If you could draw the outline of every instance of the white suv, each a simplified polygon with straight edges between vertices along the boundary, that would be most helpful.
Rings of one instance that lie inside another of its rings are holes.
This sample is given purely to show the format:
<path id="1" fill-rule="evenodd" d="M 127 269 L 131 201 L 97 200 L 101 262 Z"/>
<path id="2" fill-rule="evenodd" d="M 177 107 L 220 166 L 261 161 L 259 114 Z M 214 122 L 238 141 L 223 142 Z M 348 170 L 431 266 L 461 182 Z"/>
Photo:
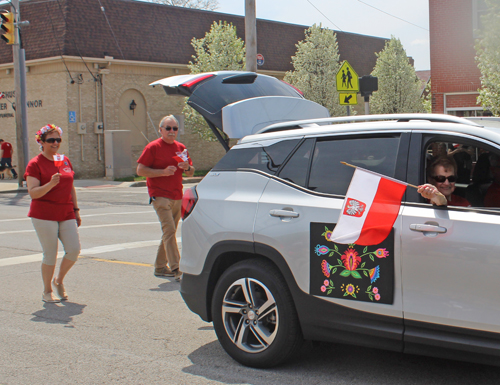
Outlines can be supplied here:
<path id="1" fill-rule="evenodd" d="M 500 206 L 485 207 L 485 195 L 496 185 L 494 168 L 500 168 L 492 159 L 500 158 L 500 129 L 484 127 L 468 120 L 445 115 L 412 114 L 311 119 L 273 124 L 240 140 L 196 187 L 186 191 L 183 200 L 182 252 L 181 269 L 184 273 L 180 292 L 189 308 L 207 322 L 212 321 L 221 345 L 237 362 L 254 367 L 269 367 L 282 363 L 299 349 L 304 339 L 348 343 L 403 352 L 496 364 L 500 363 L 500 300 L 499 289 L 500 261 L 497 237 L 500 232 Z M 329 236 L 338 218 L 354 170 L 339 163 L 346 162 L 416 185 L 426 183 L 426 167 L 438 151 L 446 151 L 457 159 L 458 169 L 455 193 L 467 199 L 472 207 L 438 207 L 426 202 L 414 188 L 408 187 L 391 234 L 380 245 L 368 246 L 334 244 Z"/>

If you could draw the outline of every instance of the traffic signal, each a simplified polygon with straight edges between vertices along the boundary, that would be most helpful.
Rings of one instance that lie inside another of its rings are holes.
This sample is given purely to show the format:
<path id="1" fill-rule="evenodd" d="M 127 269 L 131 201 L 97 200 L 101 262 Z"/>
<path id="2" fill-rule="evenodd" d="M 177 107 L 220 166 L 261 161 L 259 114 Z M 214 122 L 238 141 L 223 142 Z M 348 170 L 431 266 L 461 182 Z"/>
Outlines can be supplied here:
<path id="1" fill-rule="evenodd" d="M 2 23 L 1 27 L 0 25 L 2 35 L 0 36 L 3 40 L 7 42 L 8 45 L 11 45 L 15 43 L 15 36 L 14 17 L 14 13 L 6 11 L 1 11 L 0 16 Z"/>

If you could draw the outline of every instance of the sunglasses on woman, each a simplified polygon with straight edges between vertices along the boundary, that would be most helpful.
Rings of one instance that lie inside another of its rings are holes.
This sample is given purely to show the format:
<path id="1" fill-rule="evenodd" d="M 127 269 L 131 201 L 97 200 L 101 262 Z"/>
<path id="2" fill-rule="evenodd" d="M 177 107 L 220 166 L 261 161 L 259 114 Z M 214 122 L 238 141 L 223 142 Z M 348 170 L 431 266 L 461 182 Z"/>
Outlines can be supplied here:
<path id="1" fill-rule="evenodd" d="M 178 131 L 178 127 L 174 126 L 175 127 L 166 126 L 165 127 L 161 127 L 164 129 L 168 131 L 174 130 L 172 131 Z"/>
<path id="2" fill-rule="evenodd" d="M 61 143 L 62 139 L 60 138 L 49 138 L 44 141 L 47 143 L 48 143 L 52 144 L 56 142 L 59 143 Z"/>
<path id="3" fill-rule="evenodd" d="M 443 183 L 447 180 L 451 183 L 457 182 L 455 181 L 457 180 L 456 176 L 452 175 L 447 177 L 441 175 L 437 175 L 432 177 L 435 181 L 439 183 Z"/>

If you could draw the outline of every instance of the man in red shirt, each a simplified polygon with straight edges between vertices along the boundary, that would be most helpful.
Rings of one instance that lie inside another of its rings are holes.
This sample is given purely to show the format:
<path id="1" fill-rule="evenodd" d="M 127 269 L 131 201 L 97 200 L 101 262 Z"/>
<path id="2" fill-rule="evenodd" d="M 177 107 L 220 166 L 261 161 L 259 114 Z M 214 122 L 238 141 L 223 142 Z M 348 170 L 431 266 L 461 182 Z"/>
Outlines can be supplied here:
<path id="1" fill-rule="evenodd" d="M 8 142 L 7 142 L 2 139 L 0 139 L 0 156 L 1 160 L 0 162 L 0 166 L 10 168 L 14 179 L 17 178 L 17 174 L 15 170 L 12 166 L 12 160 L 13 150 L 12 145 Z"/>
<path id="2" fill-rule="evenodd" d="M 177 281 L 181 281 L 182 273 L 179 269 L 180 254 L 177 245 L 176 234 L 177 226 L 181 216 L 182 190 L 182 176 L 183 172 L 188 176 L 193 176 L 195 170 L 190 159 L 187 155 L 186 147 L 181 143 L 176 141 L 179 127 L 178 120 L 172 115 L 164 117 L 161 121 L 159 127 L 160 138 L 149 143 L 144 149 L 142 154 L 138 160 L 137 175 L 146 177 L 149 196 L 161 224 L 163 233 L 161 242 L 158 248 L 155 264 L 155 276 L 174 276 Z M 185 161 L 178 157 L 184 152 L 186 156 Z"/>

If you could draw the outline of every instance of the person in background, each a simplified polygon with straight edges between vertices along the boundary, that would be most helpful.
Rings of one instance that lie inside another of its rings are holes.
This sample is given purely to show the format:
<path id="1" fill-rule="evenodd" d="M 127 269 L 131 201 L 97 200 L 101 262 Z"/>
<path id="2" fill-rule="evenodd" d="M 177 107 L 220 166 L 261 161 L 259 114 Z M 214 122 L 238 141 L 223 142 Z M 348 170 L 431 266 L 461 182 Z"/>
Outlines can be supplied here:
<path id="1" fill-rule="evenodd" d="M 433 161 L 428 168 L 427 177 L 428 183 L 420 186 L 417 191 L 425 198 L 435 205 L 442 206 L 448 205 L 451 206 L 457 206 L 470 207 L 470 203 L 466 199 L 452 193 L 455 191 L 455 184 L 457 179 L 456 172 L 457 168 L 454 159 L 450 156 L 442 156 Z"/>
<path id="2" fill-rule="evenodd" d="M 484 207 L 493 207 L 500 208 L 500 158 L 497 154 L 490 153 L 489 155 L 490 171 L 493 178 L 493 182 L 488 188 L 485 195 L 484 200 Z"/>
<path id="3" fill-rule="evenodd" d="M 468 184 L 471 182 L 472 160 L 472 154 L 474 153 L 474 149 L 468 146 L 460 144 L 456 144 L 451 152 L 450 150 L 449 155 L 453 156 L 457 166 L 456 170 L 457 178 L 457 183 Z"/>
<path id="4" fill-rule="evenodd" d="M 144 149 L 142 154 L 138 160 L 137 175 L 146 177 L 149 196 L 162 227 L 162 239 L 157 251 L 154 274 L 156 276 L 173 276 L 179 282 L 183 276 L 179 268 L 180 255 L 177 244 L 176 231 L 181 215 L 181 207 L 183 190 L 182 181 L 183 172 L 188 176 L 193 176 L 195 170 L 189 157 L 187 157 L 186 147 L 176 140 L 178 135 L 179 123 L 173 115 L 162 117 L 159 127 L 160 138 L 149 143 Z M 185 152 L 187 160 L 178 159 L 178 155 Z"/>
<path id="5" fill-rule="evenodd" d="M 12 158 L 14 151 L 12 146 L 11 143 L 7 142 L 2 139 L 0 139 L 0 156 L 1 160 L 0 162 L 0 166 L 10 168 L 11 171 L 14 179 L 18 178 L 17 177 L 17 174 L 15 170 L 12 166 Z"/>
<path id="6" fill-rule="evenodd" d="M 66 275 L 77 260 L 81 249 L 78 231 L 81 221 L 77 200 L 76 191 L 73 184 L 74 173 L 70 160 L 62 155 L 57 154 L 62 140 L 62 128 L 50 124 L 41 128 L 35 135 L 42 152 L 28 162 L 25 174 L 29 194 L 32 199 L 28 215 L 31 219 L 43 250 L 43 256 L 41 269 L 44 289 L 42 299 L 45 302 L 53 303 L 68 299 L 63 282 Z M 60 265 L 58 275 L 53 278 L 57 259 L 58 245 L 58 238 L 62 242 L 65 254 Z M 54 297 L 52 287 L 54 287 L 59 298 Z"/>

